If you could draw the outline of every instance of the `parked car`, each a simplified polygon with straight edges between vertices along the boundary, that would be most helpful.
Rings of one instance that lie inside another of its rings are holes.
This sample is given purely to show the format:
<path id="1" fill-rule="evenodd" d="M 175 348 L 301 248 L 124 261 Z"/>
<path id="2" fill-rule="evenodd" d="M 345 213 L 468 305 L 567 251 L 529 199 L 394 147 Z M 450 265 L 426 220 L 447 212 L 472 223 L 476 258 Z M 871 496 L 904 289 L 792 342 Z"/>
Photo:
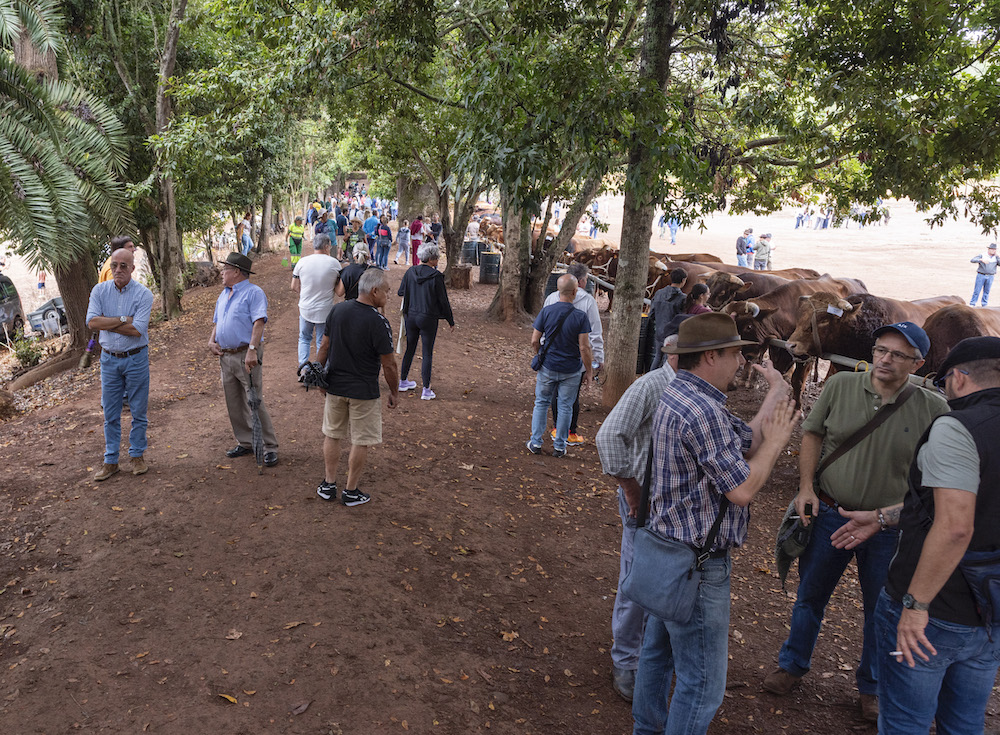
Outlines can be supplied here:
<path id="1" fill-rule="evenodd" d="M 62 297 L 57 297 L 44 303 L 37 309 L 29 313 L 27 317 L 33 331 L 40 334 L 45 334 L 46 331 L 44 326 L 45 322 L 57 318 L 59 326 L 58 331 L 62 332 L 68 327 L 68 319 L 63 305 L 63 301 Z"/>
<path id="2" fill-rule="evenodd" d="M 5 327 L 11 338 L 15 335 L 23 335 L 24 325 L 24 316 L 20 299 L 16 288 L 10 278 L 0 273 L 0 337 Z"/>

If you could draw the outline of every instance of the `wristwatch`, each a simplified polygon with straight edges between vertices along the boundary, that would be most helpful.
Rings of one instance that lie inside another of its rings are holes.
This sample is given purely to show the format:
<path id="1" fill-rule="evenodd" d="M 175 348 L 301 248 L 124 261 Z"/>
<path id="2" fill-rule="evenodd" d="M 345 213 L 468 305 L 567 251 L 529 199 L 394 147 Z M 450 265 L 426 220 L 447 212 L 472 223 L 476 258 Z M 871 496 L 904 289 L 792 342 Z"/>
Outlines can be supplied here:
<path id="1" fill-rule="evenodd" d="M 119 317 L 120 322 L 123 324 L 127 323 L 128 319 L 128 317 L 123 315 Z"/>
<path id="2" fill-rule="evenodd" d="M 905 608 L 925 612 L 929 610 L 929 603 L 924 603 L 918 602 L 911 594 L 907 593 L 902 596 L 901 604 Z"/>
<path id="3" fill-rule="evenodd" d="M 257 349 L 257 347 L 251 344 L 249 346 L 248 344 L 248 349 L 251 350 L 256 351 Z"/>

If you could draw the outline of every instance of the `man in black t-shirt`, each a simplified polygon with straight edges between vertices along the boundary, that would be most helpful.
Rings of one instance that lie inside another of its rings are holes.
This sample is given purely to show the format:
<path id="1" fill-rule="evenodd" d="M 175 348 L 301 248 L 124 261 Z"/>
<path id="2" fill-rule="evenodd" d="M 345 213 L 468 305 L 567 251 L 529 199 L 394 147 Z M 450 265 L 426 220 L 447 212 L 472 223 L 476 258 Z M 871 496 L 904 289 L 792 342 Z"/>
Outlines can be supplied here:
<path id="1" fill-rule="evenodd" d="M 368 446 L 380 444 L 382 440 L 381 409 L 378 381 L 380 369 L 390 390 L 386 403 L 391 410 L 397 406 L 399 375 L 393 353 L 391 326 L 378 310 L 385 307 L 389 286 L 386 274 L 378 269 L 369 269 L 362 274 L 358 284 L 358 298 L 335 304 L 326 320 L 326 330 L 316 359 L 327 369 L 327 390 L 323 424 L 325 476 L 316 493 L 325 500 L 337 500 L 336 476 L 340 458 L 340 441 L 350 434 L 351 442 L 347 480 L 341 499 L 343 505 L 352 506 L 368 503 L 370 495 L 358 489 L 359 478 L 366 462 Z"/>

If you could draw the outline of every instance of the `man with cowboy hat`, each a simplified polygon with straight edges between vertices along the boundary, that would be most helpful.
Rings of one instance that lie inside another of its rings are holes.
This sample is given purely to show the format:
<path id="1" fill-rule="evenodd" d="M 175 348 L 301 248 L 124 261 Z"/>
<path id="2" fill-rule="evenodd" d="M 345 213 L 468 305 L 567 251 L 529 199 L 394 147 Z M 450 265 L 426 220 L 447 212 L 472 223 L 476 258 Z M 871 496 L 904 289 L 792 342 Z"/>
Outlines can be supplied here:
<path id="1" fill-rule="evenodd" d="M 671 722 L 670 732 L 705 733 L 724 697 L 727 671 L 730 598 L 730 548 L 742 545 L 746 538 L 749 516 L 747 506 L 767 480 L 795 425 L 797 416 L 789 397 L 790 389 L 770 363 L 754 367 L 771 386 L 757 415 L 748 425 L 725 409 L 726 394 L 745 362 L 740 348 L 751 343 L 740 339 L 735 322 L 725 314 L 707 312 L 681 322 L 676 344 L 663 347 L 664 352 L 678 355 L 678 375 L 664 391 L 653 419 L 649 515 L 646 527 L 654 534 L 697 548 L 704 543 L 718 515 L 721 519 L 714 545 L 708 548 L 693 614 L 687 622 L 666 621 L 649 614 L 633 693 L 634 735 L 661 735 Z M 672 677 L 677 679 L 670 697 Z"/>
<path id="2" fill-rule="evenodd" d="M 264 445 L 264 464 L 271 468 L 278 463 L 278 446 L 270 416 L 263 402 L 262 369 L 261 363 L 263 355 L 262 335 L 267 318 L 267 299 L 262 289 L 250 283 L 248 276 L 252 274 L 250 257 L 232 251 L 222 265 L 222 277 L 224 288 L 217 302 L 213 319 L 214 324 L 208 344 L 209 350 L 220 358 L 221 375 L 228 412 L 237 445 L 225 453 L 230 459 L 253 454 L 251 417 L 247 393 L 252 382 L 262 400 L 258 410 Z"/>

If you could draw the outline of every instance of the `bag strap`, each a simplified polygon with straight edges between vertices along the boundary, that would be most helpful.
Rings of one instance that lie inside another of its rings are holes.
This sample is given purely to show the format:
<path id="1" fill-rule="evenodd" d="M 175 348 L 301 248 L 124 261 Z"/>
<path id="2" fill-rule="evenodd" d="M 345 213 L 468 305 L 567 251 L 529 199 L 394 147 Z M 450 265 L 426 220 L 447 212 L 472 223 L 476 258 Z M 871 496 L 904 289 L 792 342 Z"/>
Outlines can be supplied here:
<path id="1" fill-rule="evenodd" d="M 694 547 L 698 553 L 698 560 L 697 564 L 699 568 L 707 556 L 718 535 L 724 515 L 728 509 L 731 501 L 726 496 L 722 494 L 718 512 L 702 546 Z M 646 467 L 646 471 L 637 512 L 637 529 L 645 526 L 648 514 L 653 457 L 653 437 L 651 437 Z"/>
<path id="2" fill-rule="evenodd" d="M 540 349 L 538 355 L 540 361 L 543 361 L 550 345 L 553 339 L 560 331 L 565 321 L 575 308 L 574 306 L 560 318 L 552 332 L 545 335 L 545 340 Z"/>
<path id="3" fill-rule="evenodd" d="M 916 385 L 908 383 L 903 389 L 895 402 L 877 411 L 875 416 L 837 447 L 829 456 L 825 458 L 816 471 L 814 478 L 818 479 L 822 472 L 834 462 L 856 446 L 890 418 L 918 389 Z"/>

